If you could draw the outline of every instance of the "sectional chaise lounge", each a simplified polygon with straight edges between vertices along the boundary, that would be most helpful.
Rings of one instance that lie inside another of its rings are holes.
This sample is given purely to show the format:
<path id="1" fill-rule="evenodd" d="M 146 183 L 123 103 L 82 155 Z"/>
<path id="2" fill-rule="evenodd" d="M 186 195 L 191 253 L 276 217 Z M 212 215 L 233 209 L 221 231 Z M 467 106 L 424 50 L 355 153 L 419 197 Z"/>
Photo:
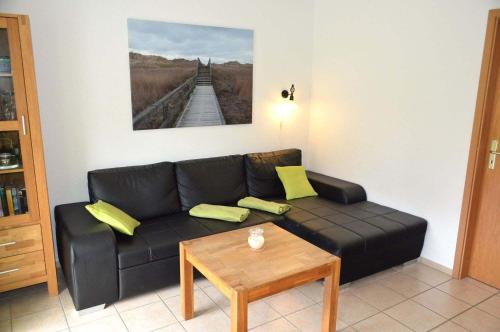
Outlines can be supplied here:
<path id="1" fill-rule="evenodd" d="M 179 242 L 185 240 L 255 225 L 270 221 L 327 251 L 342 258 L 341 284 L 349 282 L 420 257 L 428 224 L 424 219 L 368 201 L 365 191 L 360 185 L 308 171 L 308 178 L 320 196 L 289 200 L 292 208 L 287 214 L 280 216 L 254 210 L 243 224 L 190 217 L 187 210 L 201 203 L 234 205 L 239 199 L 249 195 L 275 201 L 285 201 L 283 188 L 274 167 L 301 165 L 301 150 L 290 149 L 275 152 L 238 155 L 174 162 L 163 162 L 149 165 L 115 168 L 92 171 L 88 173 L 89 202 L 102 200 L 116 206 L 142 222 L 132 237 L 114 232 L 108 225 L 98 221 L 88 213 L 83 202 L 60 205 L 55 208 L 56 231 L 59 257 L 67 284 L 77 310 L 114 302 L 123 298 L 179 282 Z"/>

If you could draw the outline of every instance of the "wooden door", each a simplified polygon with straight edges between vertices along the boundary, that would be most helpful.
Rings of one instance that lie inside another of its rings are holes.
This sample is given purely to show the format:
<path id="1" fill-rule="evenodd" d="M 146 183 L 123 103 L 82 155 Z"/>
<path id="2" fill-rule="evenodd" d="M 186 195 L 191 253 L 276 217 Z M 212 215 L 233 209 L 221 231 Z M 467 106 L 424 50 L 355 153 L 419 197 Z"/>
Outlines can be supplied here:
<path id="1" fill-rule="evenodd" d="M 500 289 L 500 10 L 494 10 L 490 12 L 482 66 L 476 113 L 463 206 L 456 264 L 454 274 L 458 277 L 468 276 Z M 459 243 L 462 237 L 464 243 Z"/>

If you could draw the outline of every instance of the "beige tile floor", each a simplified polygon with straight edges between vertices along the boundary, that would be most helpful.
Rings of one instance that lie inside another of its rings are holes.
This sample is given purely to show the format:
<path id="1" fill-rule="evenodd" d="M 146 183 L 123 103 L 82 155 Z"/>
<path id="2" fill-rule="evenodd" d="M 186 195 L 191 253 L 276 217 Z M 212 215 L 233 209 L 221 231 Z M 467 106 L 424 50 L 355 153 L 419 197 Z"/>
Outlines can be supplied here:
<path id="1" fill-rule="evenodd" d="M 338 330 L 347 332 L 356 331 L 500 331 L 500 294 L 498 290 L 471 279 L 453 280 L 447 275 L 420 263 L 415 263 L 387 270 L 355 282 L 341 290 L 339 311 Z M 0 331 L 10 332 L 37 331 L 60 332 L 67 331 L 121 331 L 196 332 L 209 331 L 220 332 L 229 331 L 229 301 L 206 280 L 197 280 L 195 287 L 195 302 L 196 318 L 184 322 L 179 313 L 179 286 L 166 288 L 109 305 L 104 310 L 80 316 L 75 310 L 67 289 L 62 281 L 60 296 L 51 298 L 47 294 L 45 286 L 36 286 L 0 294 Z M 254 332 L 320 331 L 322 288 L 321 281 L 287 291 L 251 304 L 249 308 L 249 329 Z"/>

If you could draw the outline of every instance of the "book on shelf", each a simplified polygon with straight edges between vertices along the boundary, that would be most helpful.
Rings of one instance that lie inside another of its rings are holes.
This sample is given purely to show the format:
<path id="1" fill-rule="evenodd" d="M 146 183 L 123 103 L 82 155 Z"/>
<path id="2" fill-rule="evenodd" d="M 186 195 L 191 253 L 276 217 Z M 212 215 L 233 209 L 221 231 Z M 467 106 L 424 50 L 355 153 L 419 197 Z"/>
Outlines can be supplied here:
<path id="1" fill-rule="evenodd" d="M 7 200 L 6 191 L 4 187 L 0 187 L 0 203 L 2 207 L 3 212 L 3 216 L 8 216 L 9 214 L 7 206 Z"/>
<path id="2" fill-rule="evenodd" d="M 15 215 L 23 214 L 28 211 L 28 206 L 27 202 L 26 189 L 22 186 L 17 186 L 9 185 L 7 186 L 0 186 L 0 217 Z"/>
<path id="3" fill-rule="evenodd" d="M 12 193 L 12 189 L 11 187 L 7 187 L 6 189 L 7 203 L 7 207 L 9 214 L 10 215 L 14 215 L 14 209 Z"/>
<path id="4" fill-rule="evenodd" d="M 2 191 L 4 191 L 4 189 L 0 187 L 0 217 L 6 216 L 5 215 L 3 207 L 3 198 L 4 192 L 2 195 Z"/>

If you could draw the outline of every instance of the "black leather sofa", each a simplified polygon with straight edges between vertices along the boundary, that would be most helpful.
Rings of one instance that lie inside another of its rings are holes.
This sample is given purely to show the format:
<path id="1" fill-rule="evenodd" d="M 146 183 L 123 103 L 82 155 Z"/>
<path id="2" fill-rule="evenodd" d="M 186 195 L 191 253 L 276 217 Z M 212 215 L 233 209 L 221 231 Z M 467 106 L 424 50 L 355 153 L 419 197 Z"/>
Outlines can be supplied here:
<path id="1" fill-rule="evenodd" d="M 271 221 L 281 227 L 342 258 L 341 283 L 346 283 L 419 257 L 424 241 L 427 223 L 424 219 L 368 201 L 364 189 L 356 184 L 308 171 L 309 180 L 320 196 L 287 201 L 294 207 L 285 216 L 278 216 L 253 210 L 248 219 L 240 224 L 190 217 L 187 211 L 198 203 L 231 204 L 248 195 L 282 201 L 285 193 L 273 167 L 301 164 L 301 150 L 291 149 L 281 151 L 183 161 L 174 163 L 164 162 L 150 165 L 96 170 L 88 173 L 89 198 L 92 203 L 101 199 L 120 208 L 141 221 L 133 237 L 114 232 L 109 226 L 94 219 L 84 208 L 87 202 L 60 205 L 55 208 L 55 215 L 59 257 L 69 290 L 77 310 L 114 302 L 125 297 L 179 282 L 178 242 L 184 240 L 232 230 Z"/>

